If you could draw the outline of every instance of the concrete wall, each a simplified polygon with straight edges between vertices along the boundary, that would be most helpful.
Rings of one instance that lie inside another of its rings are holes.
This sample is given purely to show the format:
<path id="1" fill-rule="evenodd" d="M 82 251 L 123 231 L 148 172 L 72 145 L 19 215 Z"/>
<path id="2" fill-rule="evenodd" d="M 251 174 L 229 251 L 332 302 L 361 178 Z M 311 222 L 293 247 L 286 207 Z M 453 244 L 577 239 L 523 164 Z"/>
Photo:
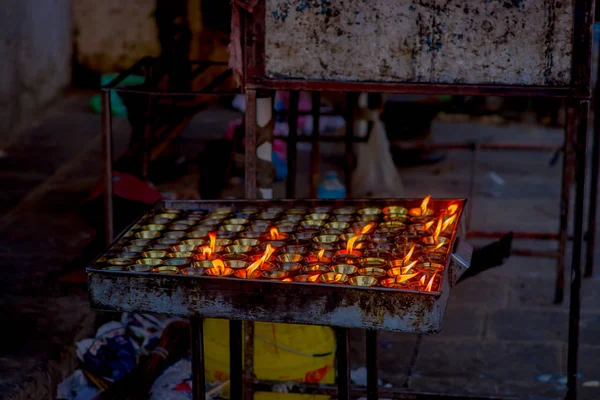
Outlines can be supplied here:
<path id="1" fill-rule="evenodd" d="M 32 118 L 51 103 L 71 81 L 72 30 L 71 15 L 71 0 L 0 0 L 0 148 L 14 138 L 17 127 Z"/>

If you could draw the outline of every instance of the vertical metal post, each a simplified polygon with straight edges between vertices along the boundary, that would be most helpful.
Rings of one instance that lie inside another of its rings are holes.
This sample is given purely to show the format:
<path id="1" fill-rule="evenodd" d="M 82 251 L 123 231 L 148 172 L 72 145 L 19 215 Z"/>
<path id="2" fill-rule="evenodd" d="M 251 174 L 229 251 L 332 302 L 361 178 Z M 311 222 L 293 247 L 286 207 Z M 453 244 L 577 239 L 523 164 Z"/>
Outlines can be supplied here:
<path id="1" fill-rule="evenodd" d="M 469 191 L 468 198 L 469 200 L 467 205 L 468 211 L 466 217 L 466 228 L 467 232 L 471 232 L 471 224 L 473 211 L 476 182 L 477 165 L 479 152 L 479 143 L 473 141 L 472 146 L 472 154 L 470 168 L 470 172 Z"/>
<path id="2" fill-rule="evenodd" d="M 244 395 L 243 400 L 252 400 L 254 392 L 253 386 L 254 380 L 254 371 L 253 367 L 254 355 L 254 322 L 249 321 L 244 321 L 244 326 Z"/>
<path id="3" fill-rule="evenodd" d="M 246 89 L 246 103 L 245 126 L 245 199 L 257 199 L 257 168 L 256 145 L 256 90 Z"/>
<path id="4" fill-rule="evenodd" d="M 350 386 L 351 380 L 350 376 L 349 355 L 349 350 L 348 329 L 344 328 L 335 328 L 336 338 L 336 354 L 338 397 L 337 395 L 338 400 L 350 400 Z"/>
<path id="5" fill-rule="evenodd" d="M 230 356 L 230 399 L 241 399 L 243 392 L 243 352 L 242 329 L 242 322 L 238 320 L 231 320 L 229 323 L 229 334 Z"/>
<path id="6" fill-rule="evenodd" d="M 569 315 L 568 355 L 567 374 L 567 400 L 573 400 L 577 399 L 577 382 L 579 335 L 580 325 L 581 287 L 582 276 L 581 263 L 581 256 L 583 237 L 583 219 L 584 215 L 586 154 L 587 122 L 588 117 L 589 101 L 579 101 L 576 108 L 577 136 L 575 145 L 576 173 L 576 179 L 575 214 L 573 238 L 573 250 L 571 268 L 570 304 Z"/>
<path id="7" fill-rule="evenodd" d="M 205 379 L 203 339 L 203 319 L 198 317 L 190 318 L 191 349 L 192 351 L 192 388 L 193 400 L 205 400 Z"/>
<path id="8" fill-rule="evenodd" d="M 352 173 L 354 165 L 354 133 L 355 111 L 359 94 L 353 93 L 348 93 L 346 97 L 346 112 L 345 119 L 346 123 L 345 138 L 345 175 L 346 197 L 351 199 L 352 195 Z"/>
<path id="9" fill-rule="evenodd" d="M 569 214 L 573 168 L 573 147 L 576 127 L 575 112 L 572 101 L 566 104 L 566 117 L 565 128 L 564 151 L 561 185 L 560 218 L 559 227 L 559 243 L 556 276 L 554 303 L 559 304 L 563 302 L 564 296 L 566 246 L 568 240 Z"/>
<path id="10" fill-rule="evenodd" d="M 591 170 L 591 175 L 589 201 L 587 245 L 585 271 L 584 276 L 589 277 L 593 276 L 595 253 L 596 221 L 597 213 L 598 189 L 598 185 L 600 162 L 600 97 L 600 92 L 598 83 L 597 82 L 594 91 L 594 98 L 593 102 L 594 108 L 594 128 L 592 131 L 592 147 Z M 597 71 L 600 82 L 600 66 Z"/>
<path id="11" fill-rule="evenodd" d="M 299 91 L 291 91 L 290 96 L 288 118 L 288 124 L 289 130 L 287 146 L 288 168 L 288 175 L 286 185 L 286 198 L 295 198 L 296 177 L 297 169 L 297 137 L 299 97 Z"/>
<path id="12" fill-rule="evenodd" d="M 107 245 L 111 243 L 114 237 L 113 187 L 112 172 L 113 153 L 112 144 L 112 127 L 110 90 L 104 89 L 102 93 L 101 114 L 102 112 L 102 133 L 104 173 L 104 207 L 105 229 L 105 239 Z"/>
<path id="13" fill-rule="evenodd" d="M 378 332 L 375 330 L 366 330 L 366 349 L 367 371 L 367 400 L 377 400 L 379 396 L 378 387 Z"/>
<path id="14" fill-rule="evenodd" d="M 321 93 L 316 91 L 312 93 L 312 111 L 313 125 L 311 141 L 312 147 L 310 157 L 310 189 L 309 198 L 313 199 L 317 197 L 317 188 L 319 184 L 319 172 L 320 150 L 319 135 L 320 137 L 320 109 Z"/>
<path id="15" fill-rule="evenodd" d="M 142 179 L 146 181 L 148 180 L 149 175 L 151 147 L 151 140 L 153 128 L 152 120 L 153 116 L 152 110 L 153 98 L 152 96 L 148 96 L 146 104 L 146 108 L 144 114 L 145 115 L 144 126 L 142 133 L 143 134 L 142 141 L 142 172 L 141 170 Z"/>

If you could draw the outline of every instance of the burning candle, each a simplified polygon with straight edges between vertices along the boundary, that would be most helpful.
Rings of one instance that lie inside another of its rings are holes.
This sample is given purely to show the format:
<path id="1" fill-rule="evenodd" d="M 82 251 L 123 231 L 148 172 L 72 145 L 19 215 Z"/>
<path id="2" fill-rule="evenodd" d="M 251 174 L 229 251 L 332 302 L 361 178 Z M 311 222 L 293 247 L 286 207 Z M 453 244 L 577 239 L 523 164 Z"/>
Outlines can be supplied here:
<path id="1" fill-rule="evenodd" d="M 322 283 L 331 284 L 342 284 L 346 283 L 349 279 L 348 275 L 346 275 L 341 273 L 331 272 L 330 272 L 322 274 L 319 278 L 319 279 Z"/>
<path id="2" fill-rule="evenodd" d="M 234 270 L 230 268 L 227 268 L 222 260 L 218 259 L 212 261 L 212 263 L 213 267 L 205 270 L 205 273 L 210 276 L 223 276 L 221 277 L 232 275 L 234 272 Z"/>
<path id="3" fill-rule="evenodd" d="M 302 269 L 303 273 L 305 274 L 312 275 L 316 275 L 314 274 L 320 275 L 329 271 L 329 267 L 327 265 L 319 264 L 311 264 L 309 265 L 305 265 Z"/>
<path id="4" fill-rule="evenodd" d="M 328 264 L 332 261 L 331 260 L 330 252 L 327 256 L 325 249 L 322 248 L 318 253 L 314 253 L 310 254 L 305 258 L 305 262 L 310 264 L 315 263 Z"/>
<path id="5" fill-rule="evenodd" d="M 346 249 L 337 251 L 334 258 L 334 262 L 337 264 L 343 263 L 346 264 L 354 264 L 362 254 L 359 250 L 354 250 L 354 245 L 356 241 L 361 237 L 359 236 L 354 236 L 349 238 L 347 244 Z"/>
<path id="6" fill-rule="evenodd" d="M 278 241 L 285 240 L 289 238 L 289 234 L 281 232 L 276 228 L 278 227 L 271 227 L 269 233 L 264 236 L 265 239 L 269 240 Z"/>
<path id="7" fill-rule="evenodd" d="M 249 273 L 247 269 L 239 269 L 234 271 L 234 276 L 238 278 L 249 279 L 257 279 L 261 277 L 262 277 L 262 271 L 256 270 L 250 272 Z"/>
<path id="8" fill-rule="evenodd" d="M 431 195 L 429 195 L 424 198 L 419 208 L 412 208 L 408 210 L 408 214 L 413 217 L 424 217 L 428 216 L 433 215 L 434 211 L 433 210 L 428 208 L 428 205 L 431 198 Z"/>
<path id="9" fill-rule="evenodd" d="M 267 262 L 275 250 L 274 248 L 267 244 L 264 254 L 254 261 L 246 270 L 248 277 L 252 277 L 253 272 L 259 269 L 271 269 L 275 266 Z"/>
<path id="10" fill-rule="evenodd" d="M 424 237 L 422 240 L 425 246 L 433 246 L 433 247 L 437 246 L 441 243 L 447 243 L 448 239 L 444 237 L 439 237 L 443 229 L 443 214 L 438 219 L 437 225 L 435 230 L 432 236 Z"/>

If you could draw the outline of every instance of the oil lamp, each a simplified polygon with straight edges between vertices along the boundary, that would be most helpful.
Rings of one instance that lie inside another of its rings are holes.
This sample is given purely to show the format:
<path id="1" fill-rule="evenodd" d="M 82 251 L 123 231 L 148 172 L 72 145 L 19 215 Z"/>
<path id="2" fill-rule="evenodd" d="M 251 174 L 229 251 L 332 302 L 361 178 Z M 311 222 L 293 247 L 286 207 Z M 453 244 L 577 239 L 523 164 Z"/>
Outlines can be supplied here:
<path id="1" fill-rule="evenodd" d="M 206 275 L 213 276 L 221 276 L 223 277 L 231 275 L 234 273 L 234 270 L 230 268 L 227 268 L 222 260 L 218 259 L 212 261 L 212 263 L 213 267 L 205 270 Z"/>
<path id="2" fill-rule="evenodd" d="M 433 215 L 434 213 L 433 209 L 428 209 L 428 205 L 432 195 L 429 195 L 424 198 L 419 208 L 412 208 L 408 210 L 408 214 L 416 220 L 422 220 L 428 217 Z"/>
<path id="3" fill-rule="evenodd" d="M 349 279 L 348 275 L 346 275 L 341 273 L 331 272 L 330 272 L 322 274 L 319 278 L 319 281 L 323 283 L 332 284 L 342 284 L 346 283 Z"/>

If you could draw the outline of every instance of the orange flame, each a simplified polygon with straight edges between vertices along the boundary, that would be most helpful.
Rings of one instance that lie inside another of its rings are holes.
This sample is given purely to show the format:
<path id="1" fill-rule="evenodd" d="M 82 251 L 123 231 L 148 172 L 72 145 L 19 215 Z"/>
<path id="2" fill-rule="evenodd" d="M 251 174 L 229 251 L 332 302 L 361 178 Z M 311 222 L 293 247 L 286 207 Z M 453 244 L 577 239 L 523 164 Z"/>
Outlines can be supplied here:
<path id="1" fill-rule="evenodd" d="M 426 196 L 421 204 L 420 209 L 421 207 L 421 215 L 426 215 L 427 211 L 427 207 L 429 202 L 431 198 L 431 195 L 427 195 L 429 196 Z"/>
<path id="2" fill-rule="evenodd" d="M 406 281 L 412 278 L 417 275 L 419 274 L 417 273 L 413 274 L 404 275 L 397 275 L 395 279 L 395 283 L 401 283 Z"/>
<path id="3" fill-rule="evenodd" d="M 310 276 L 307 280 L 307 281 L 312 282 L 316 282 L 317 280 L 320 276 L 321 275 L 314 275 Z"/>
<path id="4" fill-rule="evenodd" d="M 423 286 L 425 285 L 425 281 L 426 277 L 424 274 L 423 276 L 420 280 L 420 284 Z"/>
<path id="5" fill-rule="evenodd" d="M 441 242 L 437 244 L 433 249 L 434 251 L 440 248 L 444 245 L 444 242 Z"/>
<path id="6" fill-rule="evenodd" d="M 281 281 L 286 282 L 293 282 L 293 279 L 291 278 L 285 278 Z"/>
<path id="7" fill-rule="evenodd" d="M 403 264 L 405 264 L 409 262 L 415 249 L 415 246 L 414 243 L 410 250 L 403 259 Z"/>
<path id="8" fill-rule="evenodd" d="M 223 261 L 219 259 L 217 259 L 212 261 L 213 266 L 218 270 L 220 275 L 222 275 L 223 274 L 225 270 L 225 266 Z"/>
<path id="9" fill-rule="evenodd" d="M 346 251 L 347 254 L 351 254 L 353 251 L 354 247 L 354 243 L 358 240 L 359 236 L 355 236 L 349 239 L 347 244 Z"/>
<path id="10" fill-rule="evenodd" d="M 366 234 L 373 228 L 375 224 L 371 223 L 369 224 L 368 224 L 361 229 L 360 234 L 362 235 Z"/>
<path id="11" fill-rule="evenodd" d="M 246 270 L 247 272 L 247 277 L 250 277 L 255 270 L 260 267 L 264 264 L 264 262 L 268 260 L 275 250 L 270 244 L 267 244 L 266 250 L 265 251 L 262 257 L 255 261 L 249 266 L 248 266 Z"/>
<path id="12" fill-rule="evenodd" d="M 204 246 L 202 249 L 202 253 L 205 259 L 207 259 L 211 256 L 212 252 L 211 248 L 208 246 Z"/>
<path id="13" fill-rule="evenodd" d="M 270 227 L 270 235 L 273 240 L 275 240 L 279 238 L 279 232 L 277 228 L 276 227 L 272 227 L 271 229 Z"/>
<path id="14" fill-rule="evenodd" d="M 209 232 L 208 235 L 210 239 L 210 247 L 211 253 L 214 253 L 215 251 L 216 245 L 216 241 L 217 233 L 215 232 Z"/>
<path id="15" fill-rule="evenodd" d="M 458 204 L 450 204 L 447 209 L 447 213 L 448 215 L 452 215 L 455 214 L 458 208 Z"/>
<path id="16" fill-rule="evenodd" d="M 343 276 L 344 275 L 339 273 L 335 275 L 333 282 L 337 282 L 341 280 Z"/>
<path id="17" fill-rule="evenodd" d="M 417 264 L 417 260 L 414 261 L 405 267 L 404 266 L 401 270 L 402 275 L 406 274 Z"/>
<path id="18" fill-rule="evenodd" d="M 322 261 L 323 255 L 324 257 L 325 249 L 321 249 L 318 254 L 318 261 Z"/>
<path id="19" fill-rule="evenodd" d="M 442 231 L 442 226 L 443 220 L 442 222 L 443 216 L 440 216 L 440 217 L 438 220 L 437 226 L 435 231 L 433 235 L 434 238 L 437 242 L 437 239 Z"/>
<path id="20" fill-rule="evenodd" d="M 454 221 L 456 219 L 456 215 L 453 215 L 447 219 L 443 224 L 441 230 L 442 232 L 446 230 Z"/>
<path id="21" fill-rule="evenodd" d="M 437 274 L 437 271 L 432 277 L 429 282 L 426 288 L 426 291 L 432 291 L 432 287 L 434 282 L 434 280 Z"/>
<path id="22" fill-rule="evenodd" d="M 424 226 L 424 230 L 428 230 L 433 225 L 435 221 L 432 220 L 432 221 L 427 222 Z"/>

